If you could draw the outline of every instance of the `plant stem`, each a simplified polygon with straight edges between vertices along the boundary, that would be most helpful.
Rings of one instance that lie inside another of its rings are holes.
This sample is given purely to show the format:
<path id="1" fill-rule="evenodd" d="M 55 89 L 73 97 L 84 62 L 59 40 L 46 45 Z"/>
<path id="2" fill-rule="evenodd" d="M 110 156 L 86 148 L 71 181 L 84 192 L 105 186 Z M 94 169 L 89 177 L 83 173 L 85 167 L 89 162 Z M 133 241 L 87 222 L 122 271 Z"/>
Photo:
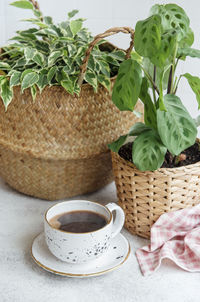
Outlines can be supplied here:
<path id="1" fill-rule="evenodd" d="M 170 68 L 169 78 L 168 79 L 168 83 L 167 94 L 169 94 L 171 90 L 172 80 L 172 65 Z"/>
<path id="2" fill-rule="evenodd" d="M 42 13 L 39 6 L 38 2 L 35 0 L 29 0 L 29 2 L 33 4 L 33 6 L 35 9 L 36 10 L 40 12 L 41 14 L 40 20 L 43 21 Z"/>
<path id="3" fill-rule="evenodd" d="M 154 84 L 156 80 L 156 66 L 154 65 L 153 79 Z M 153 93 L 154 102 L 156 105 L 156 98 L 155 89 L 156 88 L 152 87 Z"/>
<path id="4" fill-rule="evenodd" d="M 147 71 L 142 67 L 143 70 L 147 78 L 148 78 L 156 92 L 157 92 L 158 96 L 160 94 L 159 90 L 155 83 Z"/>
<path id="5" fill-rule="evenodd" d="M 172 70 L 171 85 L 170 89 L 170 93 L 172 93 L 172 91 L 174 79 L 175 70 L 178 63 L 178 62 L 175 63 L 178 46 L 176 42 L 176 44 L 173 58 Z"/>
<path id="6" fill-rule="evenodd" d="M 177 82 L 176 87 L 174 84 L 174 89 L 173 94 L 176 94 L 179 83 L 182 76 L 183 75 L 180 75 Z"/>

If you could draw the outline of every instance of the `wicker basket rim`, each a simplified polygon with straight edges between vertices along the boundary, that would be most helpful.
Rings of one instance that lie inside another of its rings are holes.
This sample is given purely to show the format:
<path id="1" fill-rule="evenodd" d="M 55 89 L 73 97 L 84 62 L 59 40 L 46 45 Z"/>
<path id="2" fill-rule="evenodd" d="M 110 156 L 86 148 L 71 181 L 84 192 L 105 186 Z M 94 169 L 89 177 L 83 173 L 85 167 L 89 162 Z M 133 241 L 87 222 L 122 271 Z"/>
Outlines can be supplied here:
<path id="1" fill-rule="evenodd" d="M 160 168 L 154 171 L 140 171 L 134 164 L 129 161 L 122 158 L 118 153 L 111 151 L 112 156 L 116 156 L 114 157 L 118 159 L 117 160 L 122 162 L 127 165 L 131 168 L 135 169 L 139 172 L 137 173 L 152 174 L 161 174 L 165 172 L 165 171 L 169 173 L 170 172 L 174 173 L 179 172 L 181 172 L 185 170 L 186 169 L 190 170 L 191 169 L 195 167 L 200 167 L 200 161 L 196 162 L 196 163 L 184 166 L 172 168 Z"/>

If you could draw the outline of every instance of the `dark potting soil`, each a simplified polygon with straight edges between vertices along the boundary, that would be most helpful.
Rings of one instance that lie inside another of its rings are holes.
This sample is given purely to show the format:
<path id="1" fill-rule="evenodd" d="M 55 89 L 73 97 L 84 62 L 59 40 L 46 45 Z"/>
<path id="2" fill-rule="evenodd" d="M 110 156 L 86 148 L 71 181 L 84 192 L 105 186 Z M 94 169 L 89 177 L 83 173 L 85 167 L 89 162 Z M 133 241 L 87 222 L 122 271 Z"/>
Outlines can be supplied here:
<path id="1" fill-rule="evenodd" d="M 177 167 L 184 166 L 196 163 L 196 162 L 200 161 L 200 154 L 199 145 L 200 144 L 196 143 L 195 144 L 187 149 L 181 153 L 181 157 L 185 160 L 181 160 L 179 161 L 177 157 L 173 157 L 171 153 L 168 150 L 165 157 L 165 159 L 161 168 L 173 168 Z M 119 155 L 126 160 L 133 162 L 132 159 L 132 144 L 134 143 L 127 143 L 121 147 L 119 151 Z"/>

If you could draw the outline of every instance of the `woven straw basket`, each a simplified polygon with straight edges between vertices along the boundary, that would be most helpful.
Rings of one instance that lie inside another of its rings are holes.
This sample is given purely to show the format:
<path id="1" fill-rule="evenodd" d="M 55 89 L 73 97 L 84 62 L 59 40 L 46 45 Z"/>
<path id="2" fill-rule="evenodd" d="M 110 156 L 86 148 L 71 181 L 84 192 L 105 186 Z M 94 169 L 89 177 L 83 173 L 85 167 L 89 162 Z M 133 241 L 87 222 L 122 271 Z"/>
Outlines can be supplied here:
<path id="1" fill-rule="evenodd" d="M 14 98 L 6 113 L 0 100 L 0 174 L 10 186 L 23 193 L 40 198 L 51 200 L 60 199 L 94 191 L 111 182 L 113 178 L 112 174 L 111 159 L 107 144 L 128 130 L 135 120 L 135 116 L 131 113 L 120 112 L 111 101 L 111 96 L 104 87 L 99 88 L 98 93 L 94 93 L 93 88 L 87 84 L 82 84 L 80 97 L 72 96 L 59 86 L 46 87 L 42 93 L 37 95 L 35 102 L 32 101 L 31 95 L 28 88 L 22 96 L 19 87 L 14 88 Z M 98 41 L 113 34 L 120 32 L 132 34 L 130 46 L 126 52 L 129 58 L 133 45 L 134 30 L 126 28 L 113 28 L 95 37 L 94 41 L 90 44 L 81 68 L 79 82 L 81 86 L 91 50 Z M 141 110 L 140 104 L 136 110 Z"/>
<path id="2" fill-rule="evenodd" d="M 147 171 L 143 172 L 138 170 L 132 163 L 123 159 L 117 154 L 112 152 L 112 157 L 113 169 L 116 185 L 119 205 L 124 209 L 126 215 L 125 226 L 130 232 L 146 238 L 150 238 L 150 229 L 154 222 L 164 213 L 181 209 L 199 204 L 200 200 L 200 162 L 187 166 L 175 168 L 161 168 L 153 172 Z"/>

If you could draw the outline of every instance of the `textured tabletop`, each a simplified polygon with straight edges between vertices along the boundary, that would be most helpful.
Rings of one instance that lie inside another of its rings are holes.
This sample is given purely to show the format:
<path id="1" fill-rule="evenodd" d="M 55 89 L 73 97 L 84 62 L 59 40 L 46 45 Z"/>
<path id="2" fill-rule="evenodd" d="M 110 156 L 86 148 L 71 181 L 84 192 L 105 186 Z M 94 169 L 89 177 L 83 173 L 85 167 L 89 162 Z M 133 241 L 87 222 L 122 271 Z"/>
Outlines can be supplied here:
<path id="1" fill-rule="evenodd" d="M 0 180 L 0 302 L 57 302 L 61 301 L 72 302 L 153 302 L 163 302 L 167 301 L 172 302 L 200 302 L 200 273 L 189 273 L 182 270 L 169 261 L 164 261 L 159 270 L 149 277 L 142 277 L 135 255 L 135 250 L 139 247 L 145 245 L 148 241 L 139 237 L 130 235 L 127 231 L 123 230 L 123 234 L 127 237 L 130 242 L 132 250 L 129 258 L 127 262 L 117 270 L 101 276 L 84 279 L 73 279 L 54 275 L 43 270 L 32 261 L 30 250 L 34 237 L 43 230 L 43 216 L 45 211 L 53 202 L 36 199 L 23 195 L 13 190 Z M 73 199 L 85 199 L 105 203 L 116 201 L 115 185 L 112 184 L 95 193 L 83 196 Z"/>

